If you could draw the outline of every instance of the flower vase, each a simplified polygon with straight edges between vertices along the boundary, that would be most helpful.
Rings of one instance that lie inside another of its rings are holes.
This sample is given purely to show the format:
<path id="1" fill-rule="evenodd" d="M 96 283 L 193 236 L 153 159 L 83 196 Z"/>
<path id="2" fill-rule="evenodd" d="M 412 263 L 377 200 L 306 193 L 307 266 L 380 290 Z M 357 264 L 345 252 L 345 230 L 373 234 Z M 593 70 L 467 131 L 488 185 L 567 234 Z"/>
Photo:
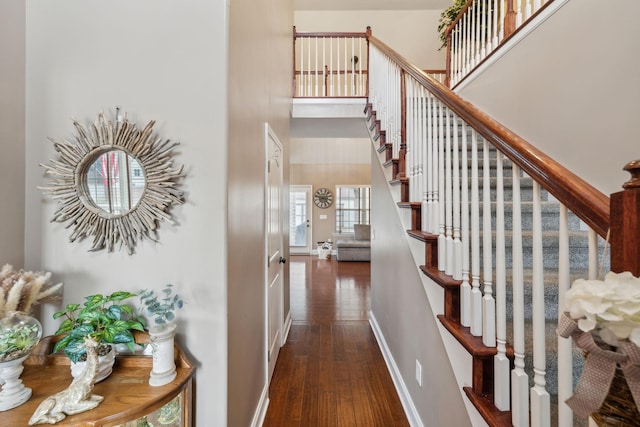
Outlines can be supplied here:
<path id="1" fill-rule="evenodd" d="M 149 380 L 150 386 L 162 386 L 174 380 L 177 374 L 176 370 L 174 348 L 174 343 L 176 324 L 169 324 L 161 328 L 151 328 L 149 332 L 151 344 L 153 351 L 153 358 L 152 369 Z"/>

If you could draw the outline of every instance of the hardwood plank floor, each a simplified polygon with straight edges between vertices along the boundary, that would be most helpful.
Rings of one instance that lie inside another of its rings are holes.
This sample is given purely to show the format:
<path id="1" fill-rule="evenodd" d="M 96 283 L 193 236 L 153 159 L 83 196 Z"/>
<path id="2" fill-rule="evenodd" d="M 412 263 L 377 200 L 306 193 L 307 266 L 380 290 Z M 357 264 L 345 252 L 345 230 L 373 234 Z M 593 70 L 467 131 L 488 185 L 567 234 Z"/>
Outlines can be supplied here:
<path id="1" fill-rule="evenodd" d="M 263 427 L 372 427 L 409 426 L 376 340 L 368 322 L 370 278 L 370 264 L 366 262 L 338 262 L 334 260 L 320 260 L 312 256 L 291 256 L 290 263 L 292 325 L 286 345 L 281 348 L 270 389 L 270 403 Z"/>

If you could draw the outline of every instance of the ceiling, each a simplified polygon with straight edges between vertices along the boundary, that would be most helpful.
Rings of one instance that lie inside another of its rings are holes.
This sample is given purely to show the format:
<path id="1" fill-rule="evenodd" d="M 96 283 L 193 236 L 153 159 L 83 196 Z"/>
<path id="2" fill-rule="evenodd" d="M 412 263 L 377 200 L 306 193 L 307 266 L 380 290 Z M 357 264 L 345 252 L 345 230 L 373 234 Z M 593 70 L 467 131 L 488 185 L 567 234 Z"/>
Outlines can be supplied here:
<path id="1" fill-rule="evenodd" d="M 452 5 L 453 0 L 294 0 L 294 9 L 297 10 L 442 10 Z"/>

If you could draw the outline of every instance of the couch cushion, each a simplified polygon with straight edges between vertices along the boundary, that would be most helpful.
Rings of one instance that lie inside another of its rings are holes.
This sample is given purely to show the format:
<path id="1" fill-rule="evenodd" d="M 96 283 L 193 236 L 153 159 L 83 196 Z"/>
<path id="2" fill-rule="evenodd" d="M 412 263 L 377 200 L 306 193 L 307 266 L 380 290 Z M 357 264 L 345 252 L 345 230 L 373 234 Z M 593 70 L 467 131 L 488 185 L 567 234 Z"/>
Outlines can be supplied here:
<path id="1" fill-rule="evenodd" d="M 338 240 L 336 243 L 336 248 L 369 248 L 370 246 L 370 241 L 368 240 Z"/>
<path id="2" fill-rule="evenodd" d="M 370 239 L 370 225 L 366 224 L 355 224 L 354 227 L 354 236 L 355 240 L 364 240 L 369 241 Z"/>

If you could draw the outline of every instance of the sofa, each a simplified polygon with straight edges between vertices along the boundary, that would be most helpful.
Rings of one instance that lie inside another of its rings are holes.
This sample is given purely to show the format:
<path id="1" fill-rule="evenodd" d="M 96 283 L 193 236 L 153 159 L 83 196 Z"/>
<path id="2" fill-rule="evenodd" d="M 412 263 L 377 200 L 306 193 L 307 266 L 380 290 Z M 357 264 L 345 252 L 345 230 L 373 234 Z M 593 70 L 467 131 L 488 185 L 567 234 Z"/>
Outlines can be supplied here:
<path id="1" fill-rule="evenodd" d="M 371 256 L 370 245 L 370 225 L 366 224 L 355 224 L 353 238 L 341 238 L 337 240 L 335 244 L 336 248 L 336 259 L 339 261 L 370 261 Z"/>

